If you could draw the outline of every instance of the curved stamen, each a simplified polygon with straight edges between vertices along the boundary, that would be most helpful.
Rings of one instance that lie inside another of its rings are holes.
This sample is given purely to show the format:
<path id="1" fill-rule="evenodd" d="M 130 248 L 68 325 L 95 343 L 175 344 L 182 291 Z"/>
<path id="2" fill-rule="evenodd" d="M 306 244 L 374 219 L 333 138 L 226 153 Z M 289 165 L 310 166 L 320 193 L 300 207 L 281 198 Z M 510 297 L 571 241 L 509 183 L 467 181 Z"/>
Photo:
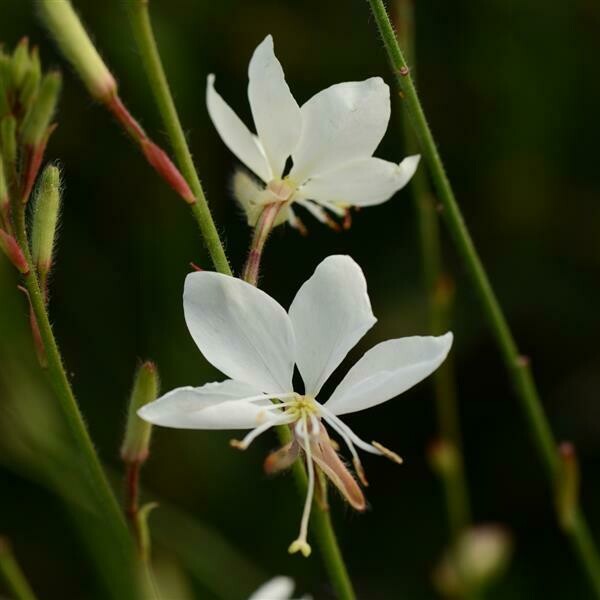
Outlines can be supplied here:
<path id="1" fill-rule="evenodd" d="M 306 416 L 303 416 L 296 426 L 296 431 L 299 435 L 301 430 L 304 441 L 304 449 L 306 456 L 308 479 L 308 483 L 307 494 L 303 511 L 299 535 L 297 539 L 289 546 L 288 552 L 292 554 L 300 551 L 304 557 L 308 557 L 311 552 L 311 548 L 307 541 L 308 524 L 313 500 L 315 481 L 314 465 L 312 458 L 312 454 Z"/>
<path id="2" fill-rule="evenodd" d="M 242 450 L 246 450 L 249 446 L 256 438 L 269 429 L 274 426 L 291 422 L 291 416 L 286 415 L 276 419 L 269 420 L 253 429 L 241 440 L 233 439 L 230 441 L 230 445 L 235 448 Z"/>

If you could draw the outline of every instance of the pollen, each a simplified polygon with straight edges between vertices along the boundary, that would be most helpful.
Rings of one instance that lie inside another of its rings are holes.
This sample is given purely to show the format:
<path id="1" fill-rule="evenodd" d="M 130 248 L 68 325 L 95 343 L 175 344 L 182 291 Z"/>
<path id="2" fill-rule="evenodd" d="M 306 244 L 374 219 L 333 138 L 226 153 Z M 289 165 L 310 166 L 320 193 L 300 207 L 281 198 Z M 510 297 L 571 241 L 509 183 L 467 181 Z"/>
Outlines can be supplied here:
<path id="1" fill-rule="evenodd" d="M 318 416 L 319 412 L 318 407 L 313 397 L 309 396 L 302 396 L 298 395 L 295 401 L 291 403 L 291 405 L 288 409 L 288 411 L 297 421 L 312 416 Z"/>

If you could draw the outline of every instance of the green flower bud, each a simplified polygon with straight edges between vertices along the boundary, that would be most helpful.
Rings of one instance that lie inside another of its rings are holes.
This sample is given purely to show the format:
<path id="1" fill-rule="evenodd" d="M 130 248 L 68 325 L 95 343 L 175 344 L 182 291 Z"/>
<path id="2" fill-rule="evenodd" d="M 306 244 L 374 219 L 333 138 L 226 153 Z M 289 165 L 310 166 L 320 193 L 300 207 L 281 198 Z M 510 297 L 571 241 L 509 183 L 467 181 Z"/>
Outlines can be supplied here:
<path id="1" fill-rule="evenodd" d="M 46 167 L 41 176 L 41 180 L 36 193 L 32 231 L 32 256 L 33 262 L 36 266 L 43 289 L 52 265 L 53 255 L 61 203 L 60 180 L 60 173 L 57 167 L 51 165 Z"/>
<path id="2" fill-rule="evenodd" d="M 17 142 L 16 137 L 17 123 L 15 117 L 11 115 L 6 115 L 0 122 L 0 143 L 2 154 L 3 155 L 5 168 L 9 169 L 16 164 L 17 154 Z"/>
<path id="3" fill-rule="evenodd" d="M 55 39 L 64 55 L 71 63 L 92 95 L 99 100 L 105 100 L 116 93 L 117 87 L 115 80 L 94 46 L 79 18 L 68 0 L 39 0 L 38 4 L 43 21 Z"/>
<path id="4" fill-rule="evenodd" d="M 148 456 L 152 425 L 139 417 L 136 412 L 142 407 L 157 398 L 159 391 L 159 381 L 158 374 L 155 364 L 149 361 L 142 364 L 135 375 L 134 385 L 130 399 L 127 422 L 124 440 L 121 449 L 121 458 L 128 463 L 143 463 Z"/>
<path id="5" fill-rule="evenodd" d="M 24 78 L 19 97 L 22 106 L 28 111 L 38 91 L 39 85 L 42 77 L 41 64 L 37 47 L 32 49 L 30 57 L 30 66 Z"/>
<path id="6" fill-rule="evenodd" d="M 22 139 L 25 144 L 32 147 L 37 147 L 45 138 L 58 101 L 62 79 L 60 73 L 54 72 L 48 74 L 43 78 L 37 95 L 22 125 Z"/>
<path id="7" fill-rule="evenodd" d="M 10 111 L 10 106 L 8 100 L 8 93 L 11 87 L 11 62 L 10 57 L 0 51 L 0 118 L 9 113 Z"/>
<path id="8" fill-rule="evenodd" d="M 21 87 L 30 65 L 28 42 L 28 38 L 23 38 L 16 47 L 12 57 L 12 78 L 13 86 L 17 89 Z"/>

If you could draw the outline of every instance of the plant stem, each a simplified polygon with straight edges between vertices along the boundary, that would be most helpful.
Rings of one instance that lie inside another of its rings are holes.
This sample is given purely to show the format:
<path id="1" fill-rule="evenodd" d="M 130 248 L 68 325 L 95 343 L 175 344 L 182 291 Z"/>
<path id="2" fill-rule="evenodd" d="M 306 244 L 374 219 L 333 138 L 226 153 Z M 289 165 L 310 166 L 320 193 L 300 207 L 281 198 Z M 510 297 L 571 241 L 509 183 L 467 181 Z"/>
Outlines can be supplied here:
<path id="1" fill-rule="evenodd" d="M 449 328 L 452 299 L 452 284 L 448 275 L 444 273 L 438 217 L 435 207 L 435 201 L 424 169 L 418 169 L 410 182 L 418 214 L 420 241 L 430 334 L 441 335 Z M 452 362 L 449 357 L 434 374 L 434 392 L 436 403 L 439 435 L 443 443 L 453 449 L 456 463 L 442 479 L 446 500 L 449 524 L 453 542 L 470 522 L 469 495 L 466 481 L 454 370 Z M 413 0 L 397 0 L 397 34 L 407 59 L 414 68 L 415 63 L 414 22 Z M 412 155 L 418 152 L 418 145 L 407 112 L 402 110 L 404 140 L 407 152 Z"/>
<path id="2" fill-rule="evenodd" d="M 14 600 L 36 600 L 36 596 L 31 588 L 13 554 L 10 545 L 6 539 L 0 537 L 0 575 Z"/>
<path id="3" fill-rule="evenodd" d="M 77 447 L 90 487 L 90 496 L 93 500 L 103 527 L 111 532 L 112 547 L 108 550 L 123 576 L 121 581 L 114 581 L 115 597 L 128 597 L 135 598 L 137 586 L 134 573 L 133 545 L 117 500 L 106 478 L 73 392 L 52 330 L 43 295 L 36 274 L 29 247 L 25 223 L 25 206 L 21 205 L 15 212 L 15 226 L 19 244 L 27 259 L 30 269 L 28 274 L 24 276 L 25 284 L 28 291 L 32 310 L 38 325 L 47 361 L 47 372 L 69 430 Z"/>
<path id="4" fill-rule="evenodd" d="M 280 201 L 265 206 L 255 226 L 249 254 L 243 272 L 242 278 L 252 285 L 257 286 L 263 249 L 267 239 L 271 232 L 275 221 L 279 212 L 283 205 Z"/>
<path id="5" fill-rule="evenodd" d="M 217 271 L 228 275 L 232 274 L 224 249 L 214 222 L 182 127 L 161 60 L 148 12 L 148 0 L 137 0 L 129 2 L 130 20 L 144 67 L 146 72 L 178 165 L 191 188 L 196 200 L 191 206 L 192 212 L 197 222 L 212 260 Z"/>
<path id="6" fill-rule="evenodd" d="M 414 130 L 418 138 L 438 194 L 444 209 L 444 218 L 460 254 L 464 261 L 501 354 L 529 424 L 537 451 L 543 463 L 553 491 L 559 477 L 559 464 L 556 443 L 548 421 L 545 415 L 529 366 L 529 360 L 520 353 L 462 216 L 415 88 L 407 63 L 399 46 L 382 0 L 368 0 L 388 55 L 389 60 L 409 112 Z M 566 532 L 588 576 L 596 595 L 600 599 L 600 558 L 593 542 L 585 519 L 578 507 L 574 525 Z"/>
<path id="7" fill-rule="evenodd" d="M 341 600 L 355 600 L 356 597 L 350 577 L 339 546 L 329 511 L 321 508 L 315 499 L 312 507 L 311 528 L 318 540 L 322 556 L 337 598 Z M 292 467 L 293 475 L 301 494 L 305 496 L 307 488 L 307 477 L 305 469 L 300 460 L 296 460 Z M 291 433 L 288 426 L 283 425 L 276 428 L 278 436 L 282 445 L 288 444 L 291 440 Z"/>

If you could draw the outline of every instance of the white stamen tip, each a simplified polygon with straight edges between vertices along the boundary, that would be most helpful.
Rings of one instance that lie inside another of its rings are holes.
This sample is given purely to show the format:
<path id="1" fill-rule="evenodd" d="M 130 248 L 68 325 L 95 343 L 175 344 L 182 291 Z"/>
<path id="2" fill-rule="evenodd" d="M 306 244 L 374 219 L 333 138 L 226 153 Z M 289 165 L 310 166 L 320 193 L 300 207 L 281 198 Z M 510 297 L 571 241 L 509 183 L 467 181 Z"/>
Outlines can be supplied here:
<path id="1" fill-rule="evenodd" d="M 380 444 L 380 443 L 373 441 L 372 446 L 382 453 L 382 455 L 389 459 L 398 464 L 403 464 L 403 459 L 399 455 Z"/>
<path id="2" fill-rule="evenodd" d="M 247 449 L 247 445 L 243 443 L 244 442 L 236 439 L 231 439 L 229 443 L 232 448 L 235 448 L 239 450 L 245 450 Z"/>
<path id="3" fill-rule="evenodd" d="M 312 551 L 311 547 L 306 541 L 301 539 L 297 539 L 289 545 L 288 551 L 290 554 L 294 554 L 300 552 L 305 558 L 309 557 Z"/>

